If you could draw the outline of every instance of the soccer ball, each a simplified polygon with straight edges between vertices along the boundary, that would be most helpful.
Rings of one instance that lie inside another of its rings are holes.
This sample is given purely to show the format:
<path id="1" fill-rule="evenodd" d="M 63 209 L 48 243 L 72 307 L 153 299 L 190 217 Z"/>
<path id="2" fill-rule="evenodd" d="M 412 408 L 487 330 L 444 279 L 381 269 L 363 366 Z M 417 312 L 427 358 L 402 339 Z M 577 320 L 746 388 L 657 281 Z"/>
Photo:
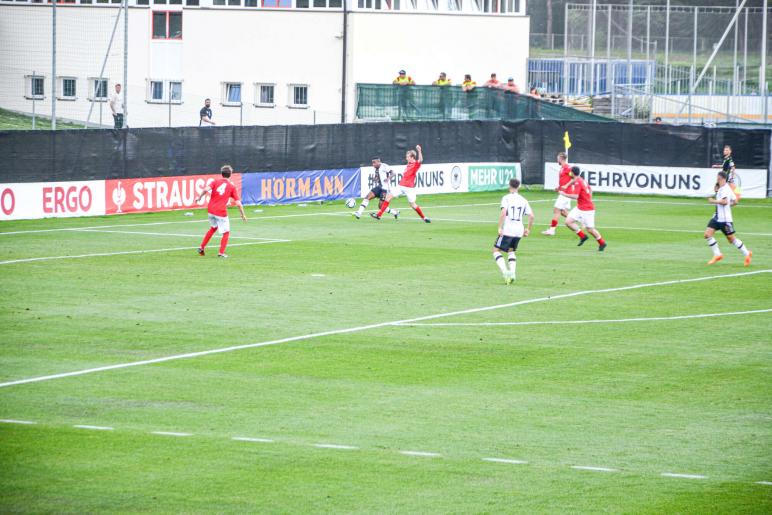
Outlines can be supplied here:
<path id="1" fill-rule="evenodd" d="M 348 198 L 345 203 L 346 207 L 350 208 L 354 208 L 356 205 L 356 200 L 353 198 Z"/>

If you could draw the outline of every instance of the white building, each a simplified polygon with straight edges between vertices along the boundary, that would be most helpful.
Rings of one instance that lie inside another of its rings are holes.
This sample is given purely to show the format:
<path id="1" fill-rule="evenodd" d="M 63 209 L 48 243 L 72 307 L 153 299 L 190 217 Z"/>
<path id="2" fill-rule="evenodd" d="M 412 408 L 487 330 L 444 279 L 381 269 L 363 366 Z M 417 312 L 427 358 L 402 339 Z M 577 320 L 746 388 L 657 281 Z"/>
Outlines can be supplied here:
<path id="1" fill-rule="evenodd" d="M 390 83 L 402 68 L 419 84 L 430 84 L 442 70 L 458 85 L 468 72 L 480 85 L 495 71 L 501 81 L 510 76 L 524 88 L 529 41 L 529 21 L 524 0 L 351 0 L 345 13 L 340 0 L 129 0 L 128 32 L 127 121 L 130 127 L 184 126 L 197 125 L 205 97 L 212 100 L 213 120 L 219 125 L 251 125 L 340 123 L 342 114 L 342 90 L 345 83 L 346 121 L 354 121 L 356 83 Z M 118 0 L 59 0 L 56 10 L 56 117 L 113 124 L 105 98 L 123 78 L 124 22 Z M 23 112 L 50 115 L 52 107 L 52 5 L 38 1 L 0 0 L 0 108 Z M 343 74 L 344 40 L 346 47 L 346 70 Z"/>

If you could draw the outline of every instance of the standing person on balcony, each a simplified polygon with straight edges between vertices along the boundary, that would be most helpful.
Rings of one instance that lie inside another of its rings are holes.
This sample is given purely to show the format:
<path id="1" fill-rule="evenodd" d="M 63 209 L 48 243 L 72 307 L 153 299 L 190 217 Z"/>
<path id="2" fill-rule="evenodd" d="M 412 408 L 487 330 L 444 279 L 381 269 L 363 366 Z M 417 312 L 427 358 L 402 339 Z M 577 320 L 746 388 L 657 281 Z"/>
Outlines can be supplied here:
<path id="1" fill-rule="evenodd" d="M 519 89 L 517 85 L 515 84 L 514 79 L 513 77 L 509 77 L 506 84 L 502 85 L 501 89 L 505 90 L 507 92 L 512 93 L 519 94 Z"/>
<path id="2" fill-rule="evenodd" d="M 449 89 L 446 87 L 452 85 L 451 80 L 447 76 L 445 72 L 441 72 L 438 79 L 431 84 L 434 86 L 439 86 L 442 88 L 438 91 L 439 101 L 438 103 L 440 116 L 444 121 L 448 116 L 448 97 L 450 93 Z"/>
<path id="3" fill-rule="evenodd" d="M 119 129 L 123 128 L 124 120 L 124 108 L 123 99 L 121 93 L 121 84 L 115 84 L 115 93 L 111 95 L 108 102 L 114 119 L 114 128 Z"/>
<path id="4" fill-rule="evenodd" d="M 464 76 L 464 80 L 462 84 L 462 90 L 465 92 L 471 92 L 476 88 L 477 84 L 475 81 L 473 81 L 470 74 L 467 74 Z"/>
<path id="5" fill-rule="evenodd" d="M 486 102 L 486 118 L 501 118 L 501 113 L 503 112 L 502 97 L 498 91 L 501 87 L 501 82 L 498 81 L 496 73 L 491 73 L 490 79 L 483 84 L 483 87 L 486 88 L 485 95 L 487 97 Z"/>
<path id="6" fill-rule="evenodd" d="M 398 119 L 404 119 L 407 117 L 408 105 L 410 105 L 414 111 L 418 111 L 412 100 L 411 91 L 405 86 L 414 86 L 415 83 L 411 76 L 407 75 L 405 70 L 400 70 L 398 75 L 392 82 L 392 84 L 399 87 L 398 92 Z"/>
<path id="7" fill-rule="evenodd" d="M 491 73 L 490 78 L 490 79 L 483 84 L 483 87 L 490 88 L 499 88 L 501 84 L 497 79 L 497 77 L 496 73 Z"/>
<path id="8" fill-rule="evenodd" d="M 199 126 L 206 127 L 217 125 L 212 119 L 211 101 L 208 97 L 205 101 L 205 105 L 201 108 L 200 113 L 200 121 Z"/>
<path id="9" fill-rule="evenodd" d="M 465 94 L 465 100 L 467 115 L 467 119 L 475 119 L 479 118 L 475 103 L 477 96 L 475 90 L 477 86 L 477 82 L 473 81 L 470 74 L 465 74 L 462 86 L 462 90 Z"/>

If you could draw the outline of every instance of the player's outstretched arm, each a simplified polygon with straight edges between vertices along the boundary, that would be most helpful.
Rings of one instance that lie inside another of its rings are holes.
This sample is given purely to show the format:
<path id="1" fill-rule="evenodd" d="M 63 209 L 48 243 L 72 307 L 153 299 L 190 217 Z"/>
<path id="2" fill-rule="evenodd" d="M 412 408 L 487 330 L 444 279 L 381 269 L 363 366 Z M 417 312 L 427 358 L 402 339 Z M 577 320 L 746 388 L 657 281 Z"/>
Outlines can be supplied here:
<path id="1" fill-rule="evenodd" d="M 196 203 L 200 203 L 200 202 L 203 198 L 205 196 L 210 193 L 211 193 L 212 190 L 211 187 L 206 187 L 201 193 L 196 200 Z"/>
<path id="2" fill-rule="evenodd" d="M 242 220 L 245 222 L 247 222 L 247 217 L 245 216 L 245 212 L 242 204 L 241 201 L 237 201 L 236 204 L 239 210 L 240 215 Z"/>
<path id="3" fill-rule="evenodd" d="M 421 145 L 416 145 L 416 150 L 418 155 L 417 160 L 420 163 L 424 162 L 423 161 L 422 149 Z"/>
<path id="4" fill-rule="evenodd" d="M 498 234 L 500 237 L 503 233 L 503 226 L 506 215 L 506 209 L 502 206 L 500 213 L 498 224 Z"/>
<path id="5" fill-rule="evenodd" d="M 529 213 L 528 218 L 529 216 L 528 226 L 525 230 L 524 232 L 524 236 L 527 237 L 530 233 L 532 229 L 532 227 L 534 223 L 535 218 L 533 214 L 534 213 Z"/>

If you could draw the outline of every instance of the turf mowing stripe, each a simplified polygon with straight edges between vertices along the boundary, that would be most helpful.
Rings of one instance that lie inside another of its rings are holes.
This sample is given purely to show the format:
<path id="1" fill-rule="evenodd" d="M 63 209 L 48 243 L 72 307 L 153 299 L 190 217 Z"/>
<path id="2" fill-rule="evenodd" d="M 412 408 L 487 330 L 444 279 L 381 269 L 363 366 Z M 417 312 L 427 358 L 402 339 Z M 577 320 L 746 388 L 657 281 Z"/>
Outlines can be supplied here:
<path id="1" fill-rule="evenodd" d="M 661 476 L 666 477 L 672 478 L 695 479 L 707 479 L 707 476 L 694 474 L 669 473 L 662 473 Z"/>
<path id="2" fill-rule="evenodd" d="M 21 420 L 7 419 L 0 419 L 0 423 L 14 424 L 27 425 L 34 425 L 38 422 Z"/>
<path id="3" fill-rule="evenodd" d="M 190 251 L 194 250 L 198 247 L 176 247 L 174 248 L 152 249 L 143 250 L 125 251 L 102 253 L 97 253 L 77 255 L 55 256 L 16 259 L 14 260 L 0 261 L 0 265 L 56 260 L 75 259 L 94 257 L 100 257 L 122 255 L 154 253 L 179 251 L 183 250 Z M 269 241 L 263 241 L 240 243 L 231 244 L 230 247 L 278 243 L 290 242 L 292 240 L 273 240 Z"/>
<path id="4" fill-rule="evenodd" d="M 490 311 L 523 305 L 586 295 L 624 291 L 652 287 L 698 282 L 719 279 L 756 275 L 772 272 L 772 268 L 755 271 L 702 277 L 686 279 L 679 279 L 653 283 L 644 283 L 620 287 L 581 291 L 523 300 L 510 303 L 460 310 L 424 316 L 415 318 L 326 331 L 248 344 L 206 350 L 138 361 L 105 366 L 70 372 L 35 377 L 0 383 L 0 388 L 82 375 L 106 371 L 153 364 L 182 359 L 186 359 L 222 353 L 312 339 L 327 336 L 352 333 L 391 326 L 396 326 L 440 318 Z"/>
<path id="5" fill-rule="evenodd" d="M 408 456 L 425 457 L 441 457 L 441 454 L 432 452 L 420 451 L 411 451 L 408 450 L 404 451 L 399 451 L 400 454 Z"/>
<path id="6" fill-rule="evenodd" d="M 604 467 L 588 466 L 571 466 L 572 469 L 589 471 L 608 472 L 618 472 L 618 469 Z"/>
<path id="7" fill-rule="evenodd" d="M 497 463 L 510 464 L 528 464 L 528 462 L 526 461 L 512 459 L 500 458 L 482 458 L 482 461 Z"/>
<path id="8" fill-rule="evenodd" d="M 244 437 L 232 437 L 231 439 L 235 441 L 239 441 L 259 443 L 274 443 L 274 440 L 264 438 Z"/>
<path id="9" fill-rule="evenodd" d="M 358 450 L 359 448 L 354 446 L 334 444 L 314 444 L 314 447 L 325 449 L 348 450 Z"/>
<path id="10" fill-rule="evenodd" d="M 93 430 L 110 431 L 115 429 L 113 427 L 105 426 L 81 425 L 73 425 L 74 428 Z"/>
<path id="11" fill-rule="evenodd" d="M 661 321 L 678 320 L 740 315 L 766 313 L 772 312 L 772 308 L 756 310 L 706 314 L 683 315 L 679 316 L 619 319 L 591 320 L 540 321 L 504 322 L 434 323 L 421 323 L 399 324 L 408 327 L 452 327 L 475 326 L 519 326 L 542 325 L 585 324 L 608 323 L 618 323 L 652 321 Z"/>
<path id="12" fill-rule="evenodd" d="M 156 431 L 152 431 L 151 434 L 165 436 L 179 437 L 183 437 L 192 436 L 192 434 L 190 433 L 178 432 Z"/>

